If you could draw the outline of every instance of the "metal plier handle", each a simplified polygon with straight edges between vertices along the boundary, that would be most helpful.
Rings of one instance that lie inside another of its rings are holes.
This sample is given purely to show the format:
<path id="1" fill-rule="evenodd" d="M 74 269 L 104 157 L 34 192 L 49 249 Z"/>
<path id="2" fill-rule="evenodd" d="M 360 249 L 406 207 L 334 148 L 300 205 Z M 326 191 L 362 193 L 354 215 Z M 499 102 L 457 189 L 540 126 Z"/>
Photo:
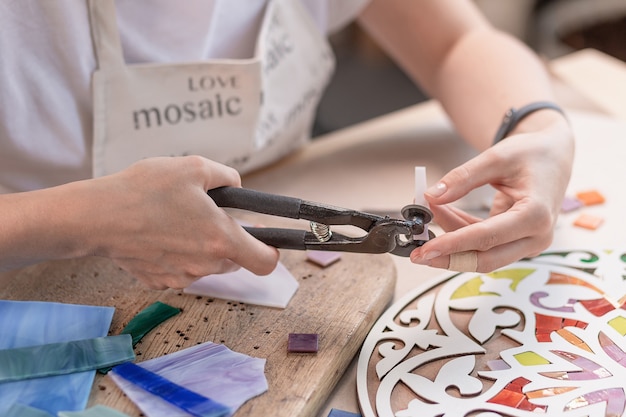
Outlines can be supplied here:
<path id="1" fill-rule="evenodd" d="M 271 246 L 287 249 L 335 251 L 366 253 L 391 253 L 395 255 L 407 257 L 416 248 L 424 244 L 427 240 L 417 240 L 413 238 L 423 233 L 427 224 L 432 220 L 432 213 L 427 208 L 417 205 L 406 205 L 401 211 L 406 220 L 399 220 L 367 213 L 306 201 L 296 198 L 265 193 L 249 189 L 232 187 L 220 187 L 207 192 L 218 206 L 234 208 L 270 215 L 288 218 L 309 220 L 311 224 L 311 231 L 291 229 L 244 227 L 248 232 L 258 239 Z M 350 237 L 330 231 L 329 225 L 348 225 L 355 226 L 367 232 L 363 237 Z M 435 238 L 434 234 L 429 230 L 429 238 Z"/>

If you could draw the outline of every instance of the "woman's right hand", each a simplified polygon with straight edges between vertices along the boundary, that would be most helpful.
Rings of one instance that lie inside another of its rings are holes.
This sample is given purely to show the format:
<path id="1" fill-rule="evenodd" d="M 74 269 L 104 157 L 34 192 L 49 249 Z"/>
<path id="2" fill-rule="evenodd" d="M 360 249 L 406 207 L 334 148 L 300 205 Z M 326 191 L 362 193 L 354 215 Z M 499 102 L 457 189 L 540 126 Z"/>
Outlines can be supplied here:
<path id="1" fill-rule="evenodd" d="M 91 216 L 98 215 L 97 230 L 90 230 L 96 243 L 94 254 L 109 257 L 119 266 L 150 287 L 155 289 L 184 288 L 202 276 L 227 272 L 243 267 L 259 275 L 269 274 L 276 266 L 279 257 L 278 250 L 259 241 L 248 233 L 207 195 L 207 190 L 223 186 L 241 186 L 239 174 L 233 169 L 198 156 L 147 158 L 116 174 L 89 181 L 95 193 Z"/>

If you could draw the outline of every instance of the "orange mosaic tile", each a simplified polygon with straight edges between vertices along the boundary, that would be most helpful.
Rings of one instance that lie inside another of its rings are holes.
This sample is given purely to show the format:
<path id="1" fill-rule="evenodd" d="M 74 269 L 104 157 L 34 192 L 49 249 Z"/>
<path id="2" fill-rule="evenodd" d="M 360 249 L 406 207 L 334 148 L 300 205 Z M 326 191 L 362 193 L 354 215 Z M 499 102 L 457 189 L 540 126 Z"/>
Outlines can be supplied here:
<path id="1" fill-rule="evenodd" d="M 605 199 L 603 195 L 596 190 L 587 190 L 589 191 L 580 192 L 576 194 L 576 198 L 586 206 L 600 204 L 604 203 Z"/>
<path id="2" fill-rule="evenodd" d="M 604 218 L 588 214 L 582 214 L 572 223 L 576 226 L 588 229 L 593 230 L 597 229 L 603 222 Z"/>

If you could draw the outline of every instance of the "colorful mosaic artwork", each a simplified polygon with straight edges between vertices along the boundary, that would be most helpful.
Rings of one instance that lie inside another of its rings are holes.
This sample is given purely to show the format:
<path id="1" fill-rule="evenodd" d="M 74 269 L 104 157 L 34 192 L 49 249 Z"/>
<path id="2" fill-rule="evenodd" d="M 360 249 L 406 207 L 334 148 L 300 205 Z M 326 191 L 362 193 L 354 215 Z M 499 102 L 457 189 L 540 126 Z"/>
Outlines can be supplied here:
<path id="1" fill-rule="evenodd" d="M 626 416 L 626 250 L 552 251 L 487 274 L 477 273 L 448 274 L 425 284 L 400 300 L 379 319 L 366 339 L 359 360 L 357 378 L 359 402 L 364 416 L 424 417 L 429 416 L 526 416 L 540 414 L 548 416 Z"/>

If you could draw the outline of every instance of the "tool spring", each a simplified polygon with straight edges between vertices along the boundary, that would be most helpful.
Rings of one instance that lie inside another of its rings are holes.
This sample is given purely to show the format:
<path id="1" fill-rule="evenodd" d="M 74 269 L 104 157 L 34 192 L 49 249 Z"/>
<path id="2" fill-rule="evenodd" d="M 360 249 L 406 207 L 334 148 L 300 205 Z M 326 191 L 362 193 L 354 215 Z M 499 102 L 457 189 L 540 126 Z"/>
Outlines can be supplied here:
<path id="1" fill-rule="evenodd" d="M 316 238 L 321 242 L 326 242 L 330 240 L 332 236 L 332 232 L 329 227 L 330 226 L 312 221 L 311 220 L 310 225 L 311 231 Z"/>

